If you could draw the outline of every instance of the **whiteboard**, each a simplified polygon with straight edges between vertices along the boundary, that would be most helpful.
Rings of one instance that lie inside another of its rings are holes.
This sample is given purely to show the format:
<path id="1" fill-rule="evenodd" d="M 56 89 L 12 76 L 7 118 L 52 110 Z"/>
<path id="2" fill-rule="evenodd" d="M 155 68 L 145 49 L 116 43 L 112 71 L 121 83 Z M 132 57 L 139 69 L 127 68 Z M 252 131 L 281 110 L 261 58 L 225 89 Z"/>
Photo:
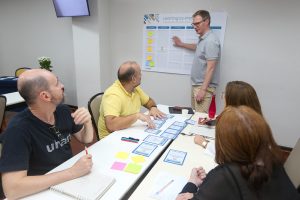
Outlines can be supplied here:
<path id="1" fill-rule="evenodd" d="M 174 46 L 172 39 L 174 36 L 178 36 L 184 43 L 197 43 L 199 39 L 199 35 L 195 31 L 192 25 L 192 13 L 181 13 L 177 14 L 145 14 L 144 17 L 143 40 L 143 57 L 142 70 L 149 71 L 183 74 L 190 74 L 192 64 L 194 56 L 194 52 L 186 49 Z M 223 46 L 226 24 L 227 13 L 223 12 L 213 12 L 211 15 L 211 29 L 220 39 L 221 46 Z"/>

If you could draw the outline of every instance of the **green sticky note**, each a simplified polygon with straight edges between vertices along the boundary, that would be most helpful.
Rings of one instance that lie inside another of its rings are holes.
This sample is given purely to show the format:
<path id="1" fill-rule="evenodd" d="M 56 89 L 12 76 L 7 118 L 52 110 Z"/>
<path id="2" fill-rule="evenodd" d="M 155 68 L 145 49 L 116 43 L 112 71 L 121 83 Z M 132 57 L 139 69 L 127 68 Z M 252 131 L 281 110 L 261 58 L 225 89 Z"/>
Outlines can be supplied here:
<path id="1" fill-rule="evenodd" d="M 141 171 L 142 167 L 142 165 L 137 164 L 133 163 L 129 163 L 126 167 L 124 171 L 127 172 L 135 174 L 137 174 Z"/>
<path id="2" fill-rule="evenodd" d="M 153 31 L 148 31 L 148 36 L 153 36 L 154 32 L 153 34 Z"/>
<path id="3" fill-rule="evenodd" d="M 154 67 L 155 66 L 154 61 L 150 61 L 149 65 L 151 66 L 149 67 Z"/>

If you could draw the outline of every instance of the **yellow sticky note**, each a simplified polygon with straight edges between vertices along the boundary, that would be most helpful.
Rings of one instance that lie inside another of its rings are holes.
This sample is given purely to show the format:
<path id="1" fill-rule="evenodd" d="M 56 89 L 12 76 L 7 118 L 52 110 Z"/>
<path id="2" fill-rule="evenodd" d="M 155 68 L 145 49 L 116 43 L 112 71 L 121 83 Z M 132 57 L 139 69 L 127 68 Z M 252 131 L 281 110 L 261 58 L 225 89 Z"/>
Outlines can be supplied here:
<path id="1" fill-rule="evenodd" d="M 147 48 L 147 52 L 152 52 L 152 46 L 148 46 Z"/>
<path id="2" fill-rule="evenodd" d="M 148 44 L 152 44 L 153 42 L 153 40 L 152 39 L 148 39 L 147 42 Z"/>
<path id="3" fill-rule="evenodd" d="M 126 167 L 124 171 L 127 172 L 135 174 L 137 174 L 141 171 L 142 167 L 142 165 L 137 164 L 133 163 L 129 163 Z"/>
<path id="4" fill-rule="evenodd" d="M 117 158 L 126 160 L 124 159 L 127 159 L 129 157 L 129 153 L 125 152 L 119 152 L 114 156 Z"/>
<path id="5" fill-rule="evenodd" d="M 152 59 L 152 56 L 147 56 L 146 60 L 149 61 L 153 60 Z"/>
<path id="6" fill-rule="evenodd" d="M 148 31 L 148 35 L 149 37 L 153 36 L 154 32 L 153 34 L 153 31 Z"/>
<path id="7" fill-rule="evenodd" d="M 140 155 L 136 155 L 138 156 L 132 156 L 131 158 L 134 163 L 141 163 L 145 162 L 145 157 Z"/>
<path id="8" fill-rule="evenodd" d="M 154 61 L 150 61 L 149 64 L 150 67 L 154 67 L 155 66 Z"/>

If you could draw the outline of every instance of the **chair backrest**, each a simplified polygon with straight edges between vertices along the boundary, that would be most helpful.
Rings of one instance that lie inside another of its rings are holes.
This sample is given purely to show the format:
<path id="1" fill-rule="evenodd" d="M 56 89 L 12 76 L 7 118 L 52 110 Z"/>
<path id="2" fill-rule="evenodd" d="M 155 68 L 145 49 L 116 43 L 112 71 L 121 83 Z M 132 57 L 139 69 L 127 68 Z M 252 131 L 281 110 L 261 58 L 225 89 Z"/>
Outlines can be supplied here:
<path id="1" fill-rule="evenodd" d="M 295 146 L 288 157 L 284 165 L 285 170 L 293 184 L 297 189 L 300 185 L 300 138 L 299 138 Z"/>
<path id="2" fill-rule="evenodd" d="M 16 69 L 15 74 L 16 77 L 19 77 L 24 71 L 29 70 L 32 68 L 25 67 L 21 67 L 21 68 Z"/>
<path id="3" fill-rule="evenodd" d="M 94 128 L 96 132 L 97 140 L 100 140 L 98 132 L 98 120 L 100 115 L 100 111 L 99 113 L 102 97 L 104 93 L 102 92 L 100 93 L 98 93 L 91 97 L 88 103 L 88 109 L 91 115 L 92 119 L 92 123 Z"/>
<path id="4" fill-rule="evenodd" d="M 1 159 L 2 151 L 2 143 L 0 143 L 0 157 Z"/>
<path id="5" fill-rule="evenodd" d="M 6 97 L 2 95 L 0 95 L 0 130 L 2 131 L 1 129 L 4 116 L 6 107 Z M 2 183 L 2 177 L 0 172 L 0 199 L 4 199 L 5 197 L 3 190 Z M 2 144 L 0 140 L 0 157 L 1 159 L 2 151 Z"/>
<path id="6" fill-rule="evenodd" d="M 0 129 L 1 129 L 4 116 L 6 107 L 6 97 L 1 95 L 0 96 Z"/>

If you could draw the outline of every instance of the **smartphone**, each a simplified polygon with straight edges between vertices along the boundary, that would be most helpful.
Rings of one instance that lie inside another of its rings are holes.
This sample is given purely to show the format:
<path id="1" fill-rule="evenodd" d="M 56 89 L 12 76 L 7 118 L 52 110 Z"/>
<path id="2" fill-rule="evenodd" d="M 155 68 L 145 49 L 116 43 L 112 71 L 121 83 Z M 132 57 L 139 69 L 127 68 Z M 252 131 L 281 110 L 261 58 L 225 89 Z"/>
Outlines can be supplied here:
<path id="1" fill-rule="evenodd" d="M 205 124 L 209 126 L 216 126 L 216 119 L 207 121 L 206 122 Z"/>

